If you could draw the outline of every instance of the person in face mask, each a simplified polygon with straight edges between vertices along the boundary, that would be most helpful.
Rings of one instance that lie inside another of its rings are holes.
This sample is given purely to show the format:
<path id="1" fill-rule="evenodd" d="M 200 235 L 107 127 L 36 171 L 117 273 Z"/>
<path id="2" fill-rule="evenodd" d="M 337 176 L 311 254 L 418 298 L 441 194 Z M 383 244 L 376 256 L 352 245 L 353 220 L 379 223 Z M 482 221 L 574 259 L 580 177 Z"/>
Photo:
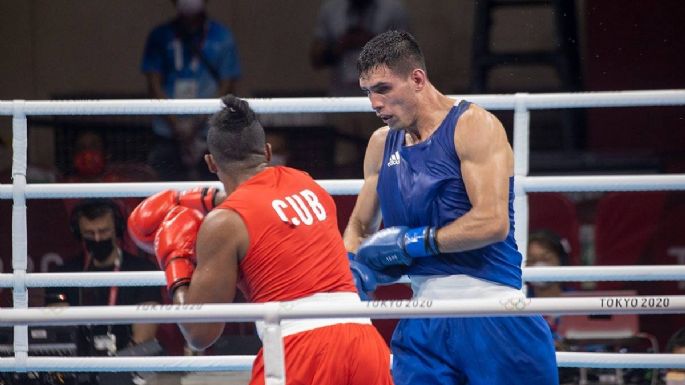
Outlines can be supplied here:
<path id="1" fill-rule="evenodd" d="M 108 169 L 108 159 L 107 146 L 104 138 L 101 133 L 90 129 L 86 129 L 77 133 L 73 142 L 73 152 L 71 158 L 71 163 L 67 168 L 64 182 L 72 182 L 76 183 L 83 182 L 91 182 L 100 181 L 102 177 Z"/>
<path id="2" fill-rule="evenodd" d="M 530 232 L 529 236 L 526 263 L 527 267 L 545 267 L 564 266 L 568 264 L 570 248 L 568 242 L 555 233 L 549 230 L 543 229 Z M 529 282 L 527 285 L 527 297 L 560 297 L 561 293 L 568 290 L 561 282 Z M 556 350 L 566 350 L 566 346 L 557 331 L 560 320 L 560 316 L 544 316 L 551 330 L 555 345 Z M 564 378 L 571 374 L 566 368 L 561 368 L 559 372 L 560 378 Z"/>
<path id="3" fill-rule="evenodd" d="M 543 229 L 536 231 L 530 233 L 529 237 L 526 264 L 529 267 L 565 266 L 568 262 L 570 248 L 568 242 L 552 231 Z M 529 282 L 528 297 L 558 297 L 565 289 L 560 282 Z"/>
<path id="4" fill-rule="evenodd" d="M 114 201 L 107 199 L 86 199 L 78 202 L 70 212 L 70 230 L 81 245 L 81 254 L 66 261 L 57 271 L 62 272 L 93 271 L 98 272 L 141 271 L 158 270 L 155 265 L 145 258 L 133 255 L 120 247 L 125 231 L 125 223 L 120 206 Z M 127 287 L 64 288 L 46 288 L 46 298 L 62 298 L 61 305 L 90 306 L 157 304 L 161 302 L 161 293 L 158 287 Z M 112 354 L 124 348 L 155 339 L 157 324 L 134 324 L 132 325 L 95 325 L 89 331 L 93 344 L 91 354 L 98 355 Z"/>

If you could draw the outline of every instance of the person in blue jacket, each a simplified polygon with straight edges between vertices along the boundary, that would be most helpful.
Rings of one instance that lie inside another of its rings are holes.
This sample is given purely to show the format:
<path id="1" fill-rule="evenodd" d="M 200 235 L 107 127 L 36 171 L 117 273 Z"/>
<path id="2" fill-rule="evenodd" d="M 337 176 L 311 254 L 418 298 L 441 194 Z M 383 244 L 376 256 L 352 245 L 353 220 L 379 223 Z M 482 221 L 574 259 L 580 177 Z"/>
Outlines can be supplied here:
<path id="1" fill-rule="evenodd" d="M 149 34 L 146 41 L 140 70 L 145 74 L 149 97 L 157 99 L 191 99 L 216 98 L 229 93 L 234 93 L 241 74 L 237 43 L 231 28 L 208 16 L 206 0 L 172 0 L 177 12 L 174 18 L 155 27 Z M 147 162 L 158 172 L 160 180 L 209 180 L 214 178 L 207 170 L 203 157 L 206 152 L 207 117 L 203 115 L 168 115 L 156 117 L 153 122 L 153 131 L 156 137 Z"/>

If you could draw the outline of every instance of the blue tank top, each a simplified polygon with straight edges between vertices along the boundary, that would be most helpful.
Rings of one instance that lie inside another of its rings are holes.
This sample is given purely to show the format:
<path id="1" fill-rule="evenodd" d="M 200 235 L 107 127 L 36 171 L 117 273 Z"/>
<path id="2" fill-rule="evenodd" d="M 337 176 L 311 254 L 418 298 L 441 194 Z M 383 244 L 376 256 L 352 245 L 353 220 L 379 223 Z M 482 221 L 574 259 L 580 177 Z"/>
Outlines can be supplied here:
<path id="1" fill-rule="evenodd" d="M 471 209 L 471 204 L 467 195 L 460 168 L 460 160 L 454 145 L 454 134 L 457 121 L 461 114 L 469 108 L 470 102 L 463 101 L 452 108 L 438 128 L 427 140 L 411 146 L 404 146 L 405 131 L 390 129 L 385 144 L 384 153 L 377 186 L 384 226 L 406 226 L 410 227 L 429 226 L 442 227 L 456 220 Z M 505 240 L 477 249 L 454 253 L 444 253 L 434 257 L 416 258 L 406 273 L 410 275 L 444 275 L 463 274 L 521 289 L 521 266 L 522 259 L 513 236 L 514 232 L 513 202 L 514 198 L 513 185 L 514 181 L 512 176 L 509 181 L 509 232 Z"/>

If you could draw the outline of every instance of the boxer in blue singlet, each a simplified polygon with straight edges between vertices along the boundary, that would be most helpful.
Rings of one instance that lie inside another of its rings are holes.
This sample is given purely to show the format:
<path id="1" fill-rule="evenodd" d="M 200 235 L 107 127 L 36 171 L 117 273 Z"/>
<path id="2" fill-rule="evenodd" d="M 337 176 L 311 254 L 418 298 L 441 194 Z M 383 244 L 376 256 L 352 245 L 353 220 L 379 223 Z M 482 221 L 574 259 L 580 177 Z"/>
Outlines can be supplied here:
<path id="1" fill-rule="evenodd" d="M 346 247 L 353 254 L 352 269 L 364 288 L 371 290 L 376 281 L 385 282 L 404 273 L 410 275 L 414 297 L 423 299 L 506 298 L 522 296 L 521 257 L 513 237 L 513 153 L 504 129 L 498 119 L 484 109 L 465 101 L 457 102 L 441 93 L 429 82 L 422 53 L 414 38 L 406 32 L 390 31 L 377 36 L 364 47 L 358 61 L 361 88 L 367 94 L 376 113 L 386 125 L 375 132 L 369 140 L 364 162 L 364 182 L 344 235 Z M 540 316 L 404 319 L 398 325 L 391 343 L 394 355 L 393 376 L 396 384 L 542 385 L 558 383 L 554 345 L 548 325 Z M 382 219 L 385 228 L 377 232 Z"/>

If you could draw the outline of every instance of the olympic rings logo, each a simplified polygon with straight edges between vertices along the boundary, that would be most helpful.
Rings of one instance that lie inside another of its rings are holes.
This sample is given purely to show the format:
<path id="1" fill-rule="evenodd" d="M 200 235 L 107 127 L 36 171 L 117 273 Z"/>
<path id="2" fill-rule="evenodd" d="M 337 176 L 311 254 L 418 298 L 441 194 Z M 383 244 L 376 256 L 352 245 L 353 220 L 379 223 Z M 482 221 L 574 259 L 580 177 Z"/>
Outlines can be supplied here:
<path id="1" fill-rule="evenodd" d="M 515 296 L 517 297 L 511 297 L 500 299 L 499 303 L 507 310 L 516 310 L 520 311 L 525 309 L 532 301 L 528 298 L 521 297 Z"/>

